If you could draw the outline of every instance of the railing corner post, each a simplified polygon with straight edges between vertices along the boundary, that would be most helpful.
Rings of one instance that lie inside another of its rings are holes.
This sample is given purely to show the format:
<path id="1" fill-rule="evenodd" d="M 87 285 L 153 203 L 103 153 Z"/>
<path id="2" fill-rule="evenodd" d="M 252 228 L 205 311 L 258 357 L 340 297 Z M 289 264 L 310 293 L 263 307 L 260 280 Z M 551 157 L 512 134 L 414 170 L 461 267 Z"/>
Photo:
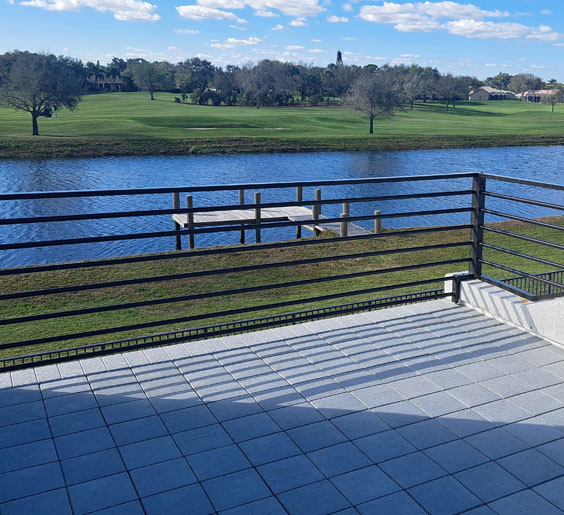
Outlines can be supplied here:
<path id="1" fill-rule="evenodd" d="M 470 265 L 470 274 L 476 279 L 480 279 L 482 275 L 482 259 L 483 247 L 482 247 L 484 232 L 483 228 L 484 222 L 485 193 L 486 189 L 486 178 L 481 174 L 476 174 L 473 178 L 472 208 L 471 221 L 472 228 L 471 231 L 471 241 L 470 256 L 471 260 Z"/>

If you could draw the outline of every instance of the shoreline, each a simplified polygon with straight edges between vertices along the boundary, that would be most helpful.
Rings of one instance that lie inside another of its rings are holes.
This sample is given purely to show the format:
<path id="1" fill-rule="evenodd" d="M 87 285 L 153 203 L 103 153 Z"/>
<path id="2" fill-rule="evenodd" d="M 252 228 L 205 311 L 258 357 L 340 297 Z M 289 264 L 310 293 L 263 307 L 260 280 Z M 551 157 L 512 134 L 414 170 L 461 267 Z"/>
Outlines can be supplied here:
<path id="1" fill-rule="evenodd" d="M 564 133 L 553 135 L 515 135 L 509 134 L 481 136 L 453 136 L 449 135 L 402 137 L 371 137 L 340 139 L 330 137 L 322 139 L 292 138 L 239 138 L 235 137 L 219 138 L 156 138 L 122 139 L 42 136 L 37 137 L 15 138 L 7 137 L 0 141 L 0 159 L 9 160 L 43 159 L 76 157 L 81 158 L 136 156 L 174 156 L 208 154 L 279 153 L 322 152 L 367 152 L 483 148 L 509 147 L 546 146 L 564 145 Z"/>

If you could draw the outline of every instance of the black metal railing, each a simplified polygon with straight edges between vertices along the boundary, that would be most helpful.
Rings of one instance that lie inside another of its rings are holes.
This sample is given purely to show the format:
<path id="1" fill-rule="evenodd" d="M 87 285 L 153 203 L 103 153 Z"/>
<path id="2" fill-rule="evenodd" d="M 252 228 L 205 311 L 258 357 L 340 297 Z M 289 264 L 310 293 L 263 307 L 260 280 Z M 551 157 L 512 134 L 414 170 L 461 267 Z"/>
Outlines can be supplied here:
<path id="1" fill-rule="evenodd" d="M 0 370 L 4 370 L 174 342 L 183 342 L 444 297 L 457 299 L 459 281 L 468 278 L 484 279 L 529 298 L 561 294 L 556 289 L 563 277 L 519 270 L 499 255 L 533 261 L 536 265 L 564 269 L 558 260 L 503 246 L 484 237 L 492 233 L 497 238 L 550 247 L 554 251 L 564 251 L 564 243 L 547 241 L 525 232 L 513 232 L 498 224 L 485 223 L 490 216 L 561 233 L 564 227 L 552 222 L 515 215 L 488 205 L 495 198 L 506 204 L 520 202 L 540 208 L 564 210 L 559 204 L 489 192 L 485 182 L 516 182 L 530 187 L 564 191 L 564 187 L 474 173 L 387 178 L 119 190 L 18 193 L 0 194 L 0 203 L 42 202 L 52 199 L 156 198 L 173 194 L 173 207 L 136 210 L 20 215 L 0 219 L 0 224 L 16 235 L 19 228 L 104 220 L 143 221 L 185 215 L 187 223 L 182 226 L 175 217 L 174 228 L 144 231 L 42 239 L 37 237 L 0 243 L 0 254 L 78 245 L 85 246 L 116 242 L 140 242 L 136 255 L 0 269 L 0 327 Z M 241 244 L 199 249 L 144 254 L 143 241 L 173 241 L 179 250 L 185 237 L 192 248 L 201 236 L 217 234 L 241 234 Z M 320 189 L 307 201 L 303 191 L 322 186 L 330 189 L 359 186 L 370 195 L 338 195 L 321 200 Z M 227 202 L 194 207 L 192 195 L 198 193 L 212 195 L 222 191 Z M 262 234 L 289 228 L 296 231 L 296 239 L 260 243 Z M 277 209 L 309 208 L 312 215 L 270 219 L 265 215 Z M 257 193 L 253 204 L 244 204 L 244 193 L 258 190 L 274 193 L 277 202 L 263 202 Z M 400 219 L 416 220 L 410 228 L 378 230 L 382 221 Z M 417 227 L 417 219 L 450 216 L 454 223 Z M 224 219 L 219 226 L 194 221 L 202 214 L 222 212 Z M 130 288 L 146 289 L 159 285 L 148 297 L 129 296 Z M 483 273 L 483 268 L 517 276 L 505 281 Z M 399 211 L 368 210 L 399 201 Z M 468 268 L 468 275 L 444 279 L 444 274 Z M 255 234 L 256 245 L 243 245 L 245 232 Z M 404 209 L 400 202 L 418 200 L 419 209 Z M 431 199 L 442 199 L 447 207 L 423 204 Z M 179 193 L 189 194 L 185 208 L 179 207 Z M 374 232 L 352 224 L 374 222 Z M 454 282 L 453 293 L 445 293 L 444 280 Z M 329 206 L 334 214 L 322 218 L 321 206 Z M 186 286 L 171 296 L 169 288 L 177 283 Z M 252 214 L 236 221 L 235 214 L 243 209 Z M 303 229 L 312 230 L 313 238 L 301 239 Z M 407 182 L 413 191 L 408 193 L 396 191 Z M 337 273 L 325 273 L 325 266 L 338 265 Z M 295 200 L 279 200 L 295 189 Z M 398 256 L 398 263 L 383 262 L 391 256 Z M 342 214 L 335 216 L 335 208 L 342 204 Z M 68 283 L 53 283 L 53 276 Z M 545 286 L 532 288 L 533 280 Z M 210 266 L 221 259 L 224 266 Z M 245 278 L 226 283 L 230 277 Z M 308 274 L 297 272 L 310 266 Z M 291 253 L 287 259 L 281 259 L 282 253 Z"/>

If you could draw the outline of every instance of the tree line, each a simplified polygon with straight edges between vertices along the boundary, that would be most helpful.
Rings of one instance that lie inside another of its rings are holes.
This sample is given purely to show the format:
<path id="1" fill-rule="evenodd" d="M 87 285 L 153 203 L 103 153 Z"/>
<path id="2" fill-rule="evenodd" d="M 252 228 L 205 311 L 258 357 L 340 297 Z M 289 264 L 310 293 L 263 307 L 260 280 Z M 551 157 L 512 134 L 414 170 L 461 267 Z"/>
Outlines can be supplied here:
<path id="1" fill-rule="evenodd" d="M 324 67 L 300 63 L 284 62 L 267 59 L 243 65 L 214 66 L 210 61 L 196 57 L 177 63 L 115 58 L 106 65 L 90 62 L 85 63 L 69 57 L 15 51 L 0 55 L 0 104 L 31 113 L 34 135 L 38 134 L 37 119 L 42 116 L 51 116 L 53 112 L 62 107 L 73 109 L 78 105 L 82 94 L 92 91 L 98 82 L 119 81 L 120 89 L 127 91 L 147 91 L 152 101 L 156 92 L 163 91 L 176 93 L 175 101 L 204 105 L 288 106 L 295 105 L 346 105 L 364 113 L 370 119 L 370 133 L 373 133 L 373 119 L 378 116 L 391 116 L 396 110 L 413 109 L 415 101 L 443 101 L 446 111 L 456 107 L 456 101 L 467 100 L 470 91 L 483 85 L 520 92 L 547 87 L 562 87 L 553 79 L 545 83 L 538 77 L 528 74 L 511 75 L 502 73 L 483 81 L 471 76 L 440 73 L 436 68 L 417 65 L 349 65 L 343 62 L 342 54 L 338 51 L 336 61 Z"/>

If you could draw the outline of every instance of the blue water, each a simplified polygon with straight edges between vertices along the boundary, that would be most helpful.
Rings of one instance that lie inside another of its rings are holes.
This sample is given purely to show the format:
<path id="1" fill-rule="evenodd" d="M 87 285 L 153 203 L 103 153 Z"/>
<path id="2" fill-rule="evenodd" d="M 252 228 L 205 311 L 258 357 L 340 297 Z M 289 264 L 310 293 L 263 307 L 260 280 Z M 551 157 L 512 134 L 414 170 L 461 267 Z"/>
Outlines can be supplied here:
<path id="1" fill-rule="evenodd" d="M 385 152 L 379 153 L 314 153 L 292 154 L 137 157 L 0 161 L 0 192 L 131 188 L 146 187 L 186 187 L 202 185 L 401 176 L 463 172 L 484 172 L 554 183 L 564 184 L 564 147 L 508 148 Z M 0 242 L 10 242 L 79 237 L 137 232 L 173 230 L 171 217 L 163 217 L 73 222 L 0 227 Z M 142 209 L 171 208 L 171 194 L 146 196 L 6 201 L 0 203 L 0 218 Z M 155 239 L 8 251 L 0 253 L 0 267 L 79 260 L 169 250 L 174 248 L 174 238 Z M 401 183 L 323 188 L 323 198 L 403 194 L 413 192 L 447 189 L 470 189 L 470 179 L 448 181 Z M 354 205 L 351 209 L 352 215 L 367 215 L 378 209 L 385 213 L 454 207 L 468 204 L 468 199 L 461 197 L 444 198 Z M 489 189 L 564 204 L 561 192 L 498 183 L 488 185 Z M 385 220 L 384 227 L 404 227 L 468 222 L 468 215 L 442 215 L 416 219 L 408 218 Z M 196 206 L 237 203 L 237 192 L 196 193 L 193 200 Z M 238 233 L 197 235 L 197 247 L 238 242 Z M 514 213 L 535 216 L 561 214 L 540 208 L 497 202 L 496 207 L 502 207 Z M 263 202 L 295 199 L 295 189 L 281 191 L 265 190 L 261 193 Z M 275 229 L 263 232 L 263 241 L 293 238 L 296 229 Z M 339 217 L 341 206 L 323 206 L 323 215 Z M 313 199 L 313 189 L 305 189 L 304 200 Z M 247 191 L 246 203 L 252 203 L 252 191 Z M 358 222 L 368 228 L 371 222 Z M 252 241 L 253 234 L 248 232 L 248 241 Z"/>

